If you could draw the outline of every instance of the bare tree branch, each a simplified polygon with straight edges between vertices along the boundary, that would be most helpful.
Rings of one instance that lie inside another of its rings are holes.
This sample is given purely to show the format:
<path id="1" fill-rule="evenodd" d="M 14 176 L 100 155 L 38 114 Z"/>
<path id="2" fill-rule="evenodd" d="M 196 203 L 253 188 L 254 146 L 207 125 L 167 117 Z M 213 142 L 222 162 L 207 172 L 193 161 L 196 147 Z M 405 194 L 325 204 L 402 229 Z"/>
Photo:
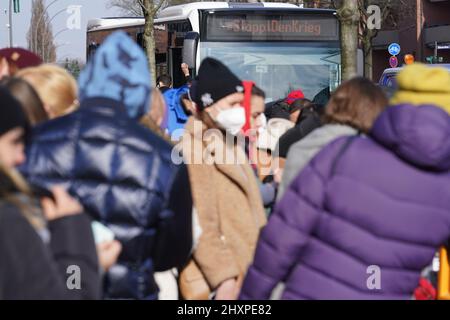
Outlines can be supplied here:
<path id="1" fill-rule="evenodd" d="M 154 11 L 155 13 L 159 11 L 161 8 L 166 2 L 166 0 L 160 0 L 159 4 L 155 7 L 155 11 Z"/>
<path id="2" fill-rule="evenodd" d="M 127 16 L 143 16 L 143 13 L 142 8 L 140 4 L 141 0 L 109 0 L 109 1 L 106 7 L 111 8 L 115 7 L 119 9 L 121 13 Z"/>
<path id="3" fill-rule="evenodd" d="M 49 16 L 45 9 L 45 4 L 43 0 L 33 0 L 32 5 L 32 13 L 30 27 L 27 34 L 28 49 L 34 52 L 42 58 L 46 62 L 56 62 L 56 48 L 54 42 L 54 38 Z"/>

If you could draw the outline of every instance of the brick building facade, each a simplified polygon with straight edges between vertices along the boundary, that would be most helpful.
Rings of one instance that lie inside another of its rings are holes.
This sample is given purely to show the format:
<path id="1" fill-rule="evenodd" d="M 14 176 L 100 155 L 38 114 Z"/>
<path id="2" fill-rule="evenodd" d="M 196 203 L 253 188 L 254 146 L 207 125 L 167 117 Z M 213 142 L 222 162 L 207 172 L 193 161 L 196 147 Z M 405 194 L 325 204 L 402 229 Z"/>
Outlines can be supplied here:
<path id="1" fill-rule="evenodd" d="M 402 51 L 399 57 L 402 64 L 404 54 L 413 54 L 417 61 L 426 62 L 426 58 L 434 55 L 435 51 L 435 44 L 438 43 L 438 56 L 442 57 L 444 63 L 450 63 L 450 0 L 408 0 L 409 4 L 411 10 L 407 10 L 411 14 L 403 15 L 399 15 L 399 21 L 394 31 L 388 27 L 383 29 L 373 41 L 374 52 L 373 53 L 373 76 L 374 80 L 378 80 L 384 69 L 389 68 L 389 53 L 386 51 L 390 43 L 396 42 L 401 45 Z"/>

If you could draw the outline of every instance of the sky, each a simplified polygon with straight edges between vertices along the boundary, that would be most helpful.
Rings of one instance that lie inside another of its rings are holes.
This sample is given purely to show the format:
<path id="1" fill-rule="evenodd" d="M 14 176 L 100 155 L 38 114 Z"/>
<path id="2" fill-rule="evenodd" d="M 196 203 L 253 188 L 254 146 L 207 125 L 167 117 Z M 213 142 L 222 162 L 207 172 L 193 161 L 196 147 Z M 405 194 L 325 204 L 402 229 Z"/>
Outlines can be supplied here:
<path id="1" fill-rule="evenodd" d="M 57 60 L 61 61 L 67 58 L 74 59 L 85 60 L 86 50 L 85 46 L 86 38 L 86 29 L 88 20 L 95 18 L 119 16 L 119 12 L 116 8 L 107 9 L 108 0 L 45 0 L 46 6 L 54 2 L 47 10 L 52 21 L 53 31 L 57 48 Z M 31 13 L 31 6 L 32 0 L 20 0 L 20 6 L 21 12 L 13 14 L 13 34 L 14 46 L 27 48 L 26 35 L 30 27 Z M 9 30 L 7 26 L 9 19 L 8 15 L 9 5 L 9 0 L 0 0 L 0 48 L 9 47 Z M 75 21 L 70 19 L 71 14 L 66 11 L 69 6 L 81 6 L 80 11 L 80 29 L 67 29 L 67 21 Z"/>

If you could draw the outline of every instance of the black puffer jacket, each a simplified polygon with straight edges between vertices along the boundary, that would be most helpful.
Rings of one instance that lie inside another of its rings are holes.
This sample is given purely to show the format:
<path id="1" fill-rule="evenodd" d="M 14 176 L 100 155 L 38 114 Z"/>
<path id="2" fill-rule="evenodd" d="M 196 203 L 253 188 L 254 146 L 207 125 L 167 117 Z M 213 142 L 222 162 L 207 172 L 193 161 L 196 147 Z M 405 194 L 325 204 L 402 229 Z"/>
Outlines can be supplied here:
<path id="1" fill-rule="evenodd" d="M 290 148 L 292 145 L 306 137 L 310 133 L 321 126 L 321 122 L 320 115 L 316 110 L 312 109 L 303 110 L 299 119 L 295 127 L 289 130 L 283 135 L 280 138 L 276 148 L 275 154 L 282 158 L 286 158 Z"/>
<path id="2" fill-rule="evenodd" d="M 49 299 L 100 299 L 100 277 L 95 246 L 88 216 L 82 214 L 61 218 L 53 221 L 48 224 L 49 237 L 41 237 L 17 207 L 11 203 L 1 200 L 0 205 L 0 300 Z M 77 276 L 76 271 L 72 270 L 71 266 L 79 266 L 80 287 L 69 289 L 67 283 L 76 285 L 76 279 L 70 276 Z"/>

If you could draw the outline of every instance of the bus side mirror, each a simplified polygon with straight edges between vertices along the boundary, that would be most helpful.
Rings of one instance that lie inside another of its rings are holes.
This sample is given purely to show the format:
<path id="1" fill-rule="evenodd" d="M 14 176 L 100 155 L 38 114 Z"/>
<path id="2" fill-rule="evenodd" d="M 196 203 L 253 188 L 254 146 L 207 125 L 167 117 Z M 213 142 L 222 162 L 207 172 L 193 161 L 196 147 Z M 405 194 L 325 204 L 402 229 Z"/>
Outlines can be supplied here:
<path id="1" fill-rule="evenodd" d="M 199 33 L 195 32 L 187 32 L 185 38 L 184 37 L 183 50 L 182 57 L 184 63 L 188 64 L 190 69 L 196 70 L 196 56 L 199 39 Z"/>

